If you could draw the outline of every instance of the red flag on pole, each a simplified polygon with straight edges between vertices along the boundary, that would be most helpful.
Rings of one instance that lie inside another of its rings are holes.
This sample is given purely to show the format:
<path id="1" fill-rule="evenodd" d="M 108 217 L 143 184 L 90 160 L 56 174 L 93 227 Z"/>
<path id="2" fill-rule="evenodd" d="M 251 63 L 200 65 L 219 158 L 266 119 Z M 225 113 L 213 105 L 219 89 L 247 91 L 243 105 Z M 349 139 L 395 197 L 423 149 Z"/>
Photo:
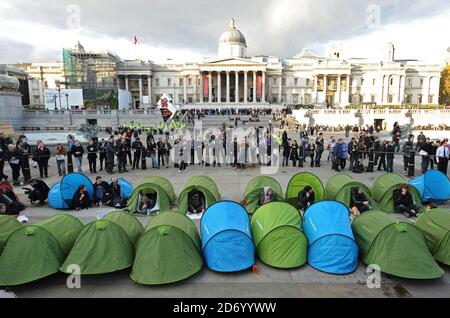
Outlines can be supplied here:
<path id="1" fill-rule="evenodd" d="M 138 42 L 138 39 L 136 35 L 134 35 L 133 39 L 133 43 L 135 46 Z"/>

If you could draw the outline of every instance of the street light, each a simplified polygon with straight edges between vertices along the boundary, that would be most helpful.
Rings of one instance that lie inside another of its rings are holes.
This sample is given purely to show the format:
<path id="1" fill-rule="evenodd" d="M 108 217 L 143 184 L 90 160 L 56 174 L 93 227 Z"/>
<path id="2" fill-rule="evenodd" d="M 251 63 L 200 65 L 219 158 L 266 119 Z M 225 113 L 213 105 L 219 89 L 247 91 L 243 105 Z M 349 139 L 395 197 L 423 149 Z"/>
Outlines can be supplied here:
<path id="1" fill-rule="evenodd" d="M 55 95 L 53 96 L 55 105 L 55 110 L 57 110 L 57 96 Z"/>
<path id="2" fill-rule="evenodd" d="M 69 109 L 69 101 L 68 103 L 69 94 L 67 93 L 64 95 L 66 96 L 67 110 Z"/>

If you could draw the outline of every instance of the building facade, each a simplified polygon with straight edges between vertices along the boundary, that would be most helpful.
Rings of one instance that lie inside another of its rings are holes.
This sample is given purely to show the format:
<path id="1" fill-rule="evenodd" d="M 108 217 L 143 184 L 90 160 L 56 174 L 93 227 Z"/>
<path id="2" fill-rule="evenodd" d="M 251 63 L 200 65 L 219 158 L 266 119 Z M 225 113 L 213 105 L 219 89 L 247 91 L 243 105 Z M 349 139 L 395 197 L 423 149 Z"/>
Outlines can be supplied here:
<path id="1" fill-rule="evenodd" d="M 286 58 L 267 56 L 247 57 L 247 41 L 232 19 L 228 30 L 219 37 L 218 57 L 194 63 L 185 62 L 181 63 L 169 62 L 161 64 L 138 60 L 124 61 L 118 64 L 117 73 L 117 87 L 131 92 L 130 108 L 154 106 L 163 93 L 171 95 L 178 104 L 188 104 L 192 107 L 260 107 L 305 104 L 312 104 L 318 106 L 344 107 L 350 104 L 359 104 L 366 103 L 382 105 L 421 104 L 438 104 L 438 98 L 441 67 L 414 60 L 395 60 L 395 46 L 389 42 L 384 49 L 384 56 L 381 61 L 361 58 L 343 59 L 339 48 L 330 47 L 327 56 L 320 56 L 307 49 L 294 57 Z"/>

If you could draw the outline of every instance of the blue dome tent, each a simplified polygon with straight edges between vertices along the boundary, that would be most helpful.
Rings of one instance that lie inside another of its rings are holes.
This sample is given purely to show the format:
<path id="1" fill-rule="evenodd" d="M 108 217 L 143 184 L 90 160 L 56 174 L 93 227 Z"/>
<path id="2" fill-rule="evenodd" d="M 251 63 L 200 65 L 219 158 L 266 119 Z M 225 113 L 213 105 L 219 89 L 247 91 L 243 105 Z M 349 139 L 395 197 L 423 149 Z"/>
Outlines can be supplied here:
<path id="1" fill-rule="evenodd" d="M 351 229 L 349 210 L 343 203 L 336 201 L 321 201 L 310 206 L 305 212 L 303 228 L 309 243 L 308 252 L 308 264 L 312 267 L 320 271 L 333 274 L 346 274 L 354 272 L 358 265 L 358 248 Z"/>
<path id="2" fill-rule="evenodd" d="M 73 195 L 74 195 L 80 185 L 86 186 L 86 189 L 90 199 L 94 198 L 93 197 L 93 185 L 89 178 L 88 178 L 82 174 L 76 173 L 68 174 L 61 179 L 60 183 L 52 186 L 48 195 L 48 202 L 50 207 L 56 209 L 70 209 L 72 202 Z"/>
<path id="3" fill-rule="evenodd" d="M 210 206 L 204 213 L 201 220 L 201 231 L 202 249 L 207 266 L 214 271 L 223 272 L 231 272 L 243 270 L 252 266 L 254 262 L 255 247 L 252 239 L 249 219 L 245 208 L 236 202 L 228 201 L 220 201 Z"/>
<path id="4" fill-rule="evenodd" d="M 423 175 L 419 177 L 412 179 L 408 183 L 413 186 L 417 189 L 420 195 L 422 202 L 444 202 L 450 199 L 450 182 L 447 176 L 441 172 L 437 170 L 429 170 Z"/>
<path id="5" fill-rule="evenodd" d="M 133 191 L 133 185 L 129 182 L 126 180 L 122 178 L 117 179 L 117 180 L 121 188 L 121 197 L 127 200 L 131 198 Z M 111 180 L 110 179 L 109 184 L 111 184 Z"/>

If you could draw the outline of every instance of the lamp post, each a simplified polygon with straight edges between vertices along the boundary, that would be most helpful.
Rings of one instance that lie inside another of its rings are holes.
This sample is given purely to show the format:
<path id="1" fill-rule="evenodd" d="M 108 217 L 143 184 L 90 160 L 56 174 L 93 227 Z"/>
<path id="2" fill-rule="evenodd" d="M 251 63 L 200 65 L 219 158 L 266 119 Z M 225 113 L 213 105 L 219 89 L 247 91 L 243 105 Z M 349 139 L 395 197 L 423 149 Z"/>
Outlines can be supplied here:
<path id="1" fill-rule="evenodd" d="M 69 110 L 69 101 L 68 103 L 69 94 L 67 93 L 65 94 L 66 98 L 66 102 L 67 110 Z"/>
<path id="2" fill-rule="evenodd" d="M 61 97 L 61 89 L 59 85 L 57 89 L 58 90 L 59 100 L 59 104 L 60 108 L 62 108 Z"/>
<path id="3" fill-rule="evenodd" d="M 57 96 L 55 95 L 52 97 L 54 98 L 55 110 L 57 110 Z"/>

